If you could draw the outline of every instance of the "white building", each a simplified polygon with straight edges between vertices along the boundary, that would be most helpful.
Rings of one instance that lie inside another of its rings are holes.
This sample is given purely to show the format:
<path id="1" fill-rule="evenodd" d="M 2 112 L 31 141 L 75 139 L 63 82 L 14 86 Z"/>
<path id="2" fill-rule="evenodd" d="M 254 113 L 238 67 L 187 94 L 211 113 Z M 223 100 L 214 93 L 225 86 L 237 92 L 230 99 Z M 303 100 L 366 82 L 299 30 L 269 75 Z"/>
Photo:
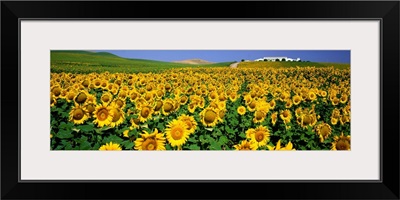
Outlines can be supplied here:
<path id="1" fill-rule="evenodd" d="M 286 57 L 262 57 L 264 58 L 260 58 L 253 61 L 263 61 L 265 60 L 274 62 L 275 61 L 278 59 L 280 61 L 284 60 L 287 61 L 300 61 L 300 58 L 295 59 Z"/>

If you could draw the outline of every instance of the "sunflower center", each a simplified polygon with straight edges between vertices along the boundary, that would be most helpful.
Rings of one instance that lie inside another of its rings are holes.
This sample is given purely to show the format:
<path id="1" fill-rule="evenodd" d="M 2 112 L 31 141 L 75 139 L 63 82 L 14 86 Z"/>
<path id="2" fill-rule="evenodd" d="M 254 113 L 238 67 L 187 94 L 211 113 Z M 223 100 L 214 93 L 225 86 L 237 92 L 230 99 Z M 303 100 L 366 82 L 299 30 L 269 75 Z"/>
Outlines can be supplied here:
<path id="1" fill-rule="evenodd" d="M 108 112 L 107 109 L 103 109 L 105 108 L 99 110 L 97 115 L 98 119 L 102 121 L 106 120 L 108 116 Z"/>
<path id="2" fill-rule="evenodd" d="M 52 91 L 55 96 L 59 96 L 61 93 L 61 88 L 57 87 L 52 90 Z"/>
<path id="3" fill-rule="evenodd" d="M 133 120 L 133 121 L 137 126 L 140 122 L 140 120 L 136 118 L 136 119 Z"/>
<path id="4" fill-rule="evenodd" d="M 100 81 L 96 81 L 95 84 L 96 86 L 100 86 L 101 82 Z"/>
<path id="5" fill-rule="evenodd" d="M 308 115 L 307 115 L 303 117 L 303 124 L 305 124 L 306 125 L 311 123 L 311 117 Z"/>
<path id="6" fill-rule="evenodd" d="M 157 91 L 157 96 L 159 96 L 159 97 L 163 96 L 163 92 L 160 90 Z"/>
<path id="7" fill-rule="evenodd" d="M 94 112 L 95 108 L 95 107 L 91 104 L 87 106 L 87 109 L 89 113 L 90 113 Z"/>
<path id="8" fill-rule="evenodd" d="M 122 100 L 118 99 L 117 98 L 116 103 L 120 109 L 121 108 L 122 108 L 124 104 Z"/>
<path id="9" fill-rule="evenodd" d="M 171 131 L 171 135 L 174 140 L 180 140 L 182 138 L 184 131 L 181 127 L 173 127 Z"/>
<path id="10" fill-rule="evenodd" d="M 328 126 L 324 125 L 321 129 L 321 133 L 320 131 L 321 135 L 325 136 L 329 134 L 330 130 Z"/>
<path id="11" fill-rule="evenodd" d="M 164 111 L 169 112 L 173 109 L 173 105 L 171 103 L 167 102 L 168 103 L 165 103 L 164 107 Z"/>
<path id="12" fill-rule="evenodd" d="M 214 111 L 210 110 L 206 111 L 204 119 L 206 123 L 210 123 L 214 122 L 217 116 L 217 115 Z"/>
<path id="13" fill-rule="evenodd" d="M 145 118 L 147 118 L 150 112 L 148 108 L 146 107 L 144 107 L 141 111 L 141 116 Z"/>
<path id="14" fill-rule="evenodd" d="M 255 138 L 257 142 L 261 142 L 264 138 L 264 132 L 262 131 L 259 131 L 255 132 Z"/>
<path id="15" fill-rule="evenodd" d="M 225 116 L 225 111 L 224 110 L 220 110 L 219 113 L 219 117 L 222 118 Z"/>
<path id="16" fill-rule="evenodd" d="M 336 149 L 341 150 L 346 150 L 350 149 L 350 144 L 348 140 L 344 139 L 340 139 L 337 143 L 336 145 Z"/>
<path id="17" fill-rule="evenodd" d="M 101 85 L 102 87 L 106 87 L 107 86 L 107 82 L 103 82 Z"/>
<path id="18" fill-rule="evenodd" d="M 155 150 L 157 147 L 157 142 L 153 139 L 149 139 L 151 138 L 147 139 L 145 139 L 147 140 L 143 142 L 142 148 L 146 150 Z"/>
<path id="19" fill-rule="evenodd" d="M 113 117 L 112 122 L 116 122 L 120 119 L 121 115 L 121 113 L 116 109 L 114 109 L 114 113 Z"/>
<path id="20" fill-rule="evenodd" d="M 84 114 L 82 109 L 76 109 L 73 114 L 73 118 L 76 120 L 79 120 L 83 118 Z"/>
<path id="21" fill-rule="evenodd" d="M 136 99 L 137 95 L 136 93 L 132 93 L 131 95 L 131 99 L 134 99 L 132 100 Z"/>
<path id="22" fill-rule="evenodd" d="M 109 95 L 104 95 L 102 98 L 102 99 L 104 102 L 108 102 L 110 99 Z"/>
<path id="23" fill-rule="evenodd" d="M 256 106 L 256 102 L 254 101 L 252 101 L 249 106 L 250 106 L 251 109 L 254 109 Z"/>
<path id="24" fill-rule="evenodd" d="M 263 113 L 260 111 L 256 111 L 256 115 L 255 113 L 256 117 L 257 118 L 255 119 L 260 120 L 263 118 Z"/>
<path id="25" fill-rule="evenodd" d="M 285 111 L 284 113 L 283 111 L 283 115 L 286 119 L 289 115 L 289 113 Z"/>
<path id="26" fill-rule="evenodd" d="M 159 111 L 161 108 L 163 104 L 161 101 L 158 101 L 155 107 L 155 111 Z"/>
<path id="27" fill-rule="evenodd" d="M 190 130 L 192 127 L 193 126 L 190 120 L 185 120 L 185 122 L 187 126 L 187 130 Z"/>
<path id="28" fill-rule="evenodd" d="M 187 97 L 186 96 L 182 96 L 182 98 L 180 100 L 181 103 L 185 103 L 187 101 Z"/>
<path id="29" fill-rule="evenodd" d="M 153 96 L 149 93 L 148 92 L 145 96 L 145 98 L 148 102 L 151 98 Z"/>

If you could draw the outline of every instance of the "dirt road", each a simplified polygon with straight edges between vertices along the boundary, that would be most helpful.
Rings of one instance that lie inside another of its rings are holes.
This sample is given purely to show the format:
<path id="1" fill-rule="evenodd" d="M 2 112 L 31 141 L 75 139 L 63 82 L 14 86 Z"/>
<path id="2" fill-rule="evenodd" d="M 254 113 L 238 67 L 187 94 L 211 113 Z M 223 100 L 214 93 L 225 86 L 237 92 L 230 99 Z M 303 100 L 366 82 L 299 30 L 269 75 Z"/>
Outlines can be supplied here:
<path id="1" fill-rule="evenodd" d="M 237 67 L 239 63 L 240 62 L 235 62 L 237 63 L 233 63 L 229 66 L 232 68 L 237 68 Z"/>

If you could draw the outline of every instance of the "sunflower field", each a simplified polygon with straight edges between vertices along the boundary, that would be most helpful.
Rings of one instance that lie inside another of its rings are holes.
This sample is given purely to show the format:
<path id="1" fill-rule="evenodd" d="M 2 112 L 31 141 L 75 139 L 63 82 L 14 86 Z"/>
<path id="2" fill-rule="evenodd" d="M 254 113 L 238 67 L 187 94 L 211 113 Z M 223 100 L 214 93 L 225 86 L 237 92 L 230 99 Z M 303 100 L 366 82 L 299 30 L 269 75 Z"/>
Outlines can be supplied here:
<path id="1" fill-rule="evenodd" d="M 50 150 L 350 150 L 350 69 L 339 69 L 332 67 L 254 68 L 246 67 L 232 68 L 207 68 L 196 68 L 170 69 L 154 73 L 74 73 L 51 73 L 50 86 L 50 108 L 51 112 L 50 133 Z"/>

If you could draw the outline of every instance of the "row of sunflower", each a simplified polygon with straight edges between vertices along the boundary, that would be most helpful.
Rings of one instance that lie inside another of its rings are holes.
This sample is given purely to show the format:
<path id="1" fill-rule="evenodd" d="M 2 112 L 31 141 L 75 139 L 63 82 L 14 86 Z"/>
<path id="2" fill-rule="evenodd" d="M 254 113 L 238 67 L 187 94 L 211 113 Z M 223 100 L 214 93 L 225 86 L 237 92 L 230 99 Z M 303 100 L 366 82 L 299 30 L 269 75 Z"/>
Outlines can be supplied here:
<path id="1" fill-rule="evenodd" d="M 350 71 L 331 68 L 320 68 L 306 67 L 304 68 L 274 69 L 266 68 L 261 69 L 247 68 L 230 69 L 219 68 L 174 69 L 158 73 L 139 73 L 135 74 L 119 73 L 94 73 L 86 74 L 52 73 L 50 84 L 51 128 L 51 149 L 92 150 L 98 149 L 103 150 L 183 150 L 296 150 L 350 150 Z"/>

